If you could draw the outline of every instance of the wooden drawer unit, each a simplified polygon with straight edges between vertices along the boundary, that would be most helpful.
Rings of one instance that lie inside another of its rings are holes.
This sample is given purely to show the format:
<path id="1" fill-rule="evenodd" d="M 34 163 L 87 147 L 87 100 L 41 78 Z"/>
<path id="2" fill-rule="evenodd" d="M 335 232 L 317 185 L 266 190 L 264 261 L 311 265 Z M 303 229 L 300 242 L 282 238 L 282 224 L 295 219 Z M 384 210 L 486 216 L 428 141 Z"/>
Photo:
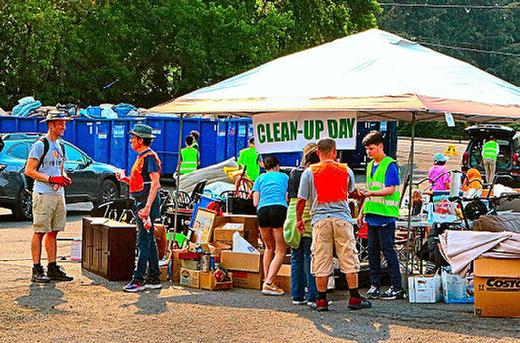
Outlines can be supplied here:
<path id="1" fill-rule="evenodd" d="M 131 225 L 111 220 L 100 218 L 83 218 L 82 235 L 82 267 L 87 270 L 111 281 L 122 281 L 131 279 L 135 264 L 136 232 L 135 225 Z"/>

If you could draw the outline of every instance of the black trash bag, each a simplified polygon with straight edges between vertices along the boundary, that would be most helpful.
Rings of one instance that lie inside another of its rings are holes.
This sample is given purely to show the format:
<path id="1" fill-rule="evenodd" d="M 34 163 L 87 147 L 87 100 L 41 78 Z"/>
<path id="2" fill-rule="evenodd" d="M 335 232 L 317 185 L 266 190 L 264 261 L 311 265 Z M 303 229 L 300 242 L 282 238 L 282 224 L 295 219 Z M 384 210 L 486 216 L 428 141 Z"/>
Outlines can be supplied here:
<path id="1" fill-rule="evenodd" d="M 224 204 L 224 212 L 235 214 L 256 215 L 256 208 L 253 203 L 253 199 L 240 192 L 234 191 L 226 191 L 220 195 L 225 199 Z"/>
<path id="2" fill-rule="evenodd" d="M 425 261 L 433 262 L 437 267 L 442 266 L 448 266 L 449 264 L 444 258 L 440 252 L 439 247 L 439 240 L 438 236 L 448 229 L 455 229 L 454 224 L 450 223 L 434 223 L 425 242 L 421 248 L 417 253 L 418 257 Z"/>

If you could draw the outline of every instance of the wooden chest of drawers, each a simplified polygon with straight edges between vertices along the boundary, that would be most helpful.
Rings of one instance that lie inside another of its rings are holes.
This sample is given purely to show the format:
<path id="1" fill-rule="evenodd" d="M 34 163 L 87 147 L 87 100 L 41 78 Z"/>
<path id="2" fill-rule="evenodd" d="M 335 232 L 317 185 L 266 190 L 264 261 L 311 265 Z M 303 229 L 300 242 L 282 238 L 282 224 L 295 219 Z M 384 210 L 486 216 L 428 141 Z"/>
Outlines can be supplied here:
<path id="1" fill-rule="evenodd" d="M 130 280 L 135 266 L 136 232 L 135 225 L 128 224 L 102 218 L 83 218 L 82 235 L 82 267 L 87 270 L 111 281 L 119 281 Z"/>

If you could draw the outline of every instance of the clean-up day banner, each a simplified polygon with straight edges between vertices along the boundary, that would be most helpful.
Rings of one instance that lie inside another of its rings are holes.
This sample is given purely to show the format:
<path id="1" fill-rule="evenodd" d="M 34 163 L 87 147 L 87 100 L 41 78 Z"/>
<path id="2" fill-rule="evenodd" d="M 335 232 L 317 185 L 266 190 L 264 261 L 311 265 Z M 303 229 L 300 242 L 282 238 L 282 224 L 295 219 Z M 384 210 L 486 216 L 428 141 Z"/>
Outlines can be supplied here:
<path id="1" fill-rule="evenodd" d="M 354 150 L 356 147 L 357 121 L 356 114 L 351 112 L 292 112 L 288 113 L 283 112 L 279 113 L 274 113 L 260 114 L 253 116 L 254 133 L 256 149 L 259 153 L 280 152 L 292 152 L 301 151 L 305 145 L 311 142 L 317 143 L 321 138 L 330 138 L 334 139 L 338 150 Z"/>

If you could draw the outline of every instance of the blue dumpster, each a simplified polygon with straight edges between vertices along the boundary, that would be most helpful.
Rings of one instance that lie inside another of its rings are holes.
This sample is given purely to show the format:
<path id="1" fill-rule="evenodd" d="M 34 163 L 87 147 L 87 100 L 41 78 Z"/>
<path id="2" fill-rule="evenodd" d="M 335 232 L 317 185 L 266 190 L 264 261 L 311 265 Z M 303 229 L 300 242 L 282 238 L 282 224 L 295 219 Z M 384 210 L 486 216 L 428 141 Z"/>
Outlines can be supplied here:
<path id="1" fill-rule="evenodd" d="M 182 144 L 181 148 L 185 146 L 184 138 L 193 130 L 200 132 L 199 145 L 201 160 L 200 168 L 206 167 L 238 155 L 239 151 L 248 146 L 248 142 L 251 120 L 247 118 L 214 119 L 212 118 L 183 118 Z M 152 127 L 157 134 L 157 136 L 152 144 L 152 148 L 157 152 L 163 163 L 163 173 L 166 174 L 174 173 L 177 167 L 179 131 L 180 118 L 169 116 L 147 116 L 146 123 Z"/>
<path id="2" fill-rule="evenodd" d="M 158 154 L 162 162 L 162 174 L 170 174 L 176 171 L 177 165 L 179 138 L 180 118 L 168 116 L 150 116 L 146 118 L 146 123 L 152 127 L 157 136 L 152 143 L 152 147 Z M 216 131 L 215 127 L 216 121 L 208 118 L 183 118 L 182 143 L 181 148 L 185 146 L 184 138 L 193 130 L 199 131 L 201 135 L 198 143 L 201 150 L 201 168 L 215 163 L 215 152 Z"/>

